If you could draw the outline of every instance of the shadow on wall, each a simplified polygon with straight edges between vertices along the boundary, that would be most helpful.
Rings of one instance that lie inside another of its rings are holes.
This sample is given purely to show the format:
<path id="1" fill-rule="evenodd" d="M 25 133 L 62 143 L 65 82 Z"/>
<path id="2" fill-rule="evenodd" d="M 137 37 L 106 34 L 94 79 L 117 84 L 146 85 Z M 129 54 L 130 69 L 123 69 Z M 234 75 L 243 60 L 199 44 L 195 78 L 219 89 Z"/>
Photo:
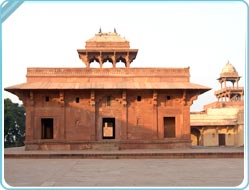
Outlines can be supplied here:
<path id="1" fill-rule="evenodd" d="M 122 90 L 109 91 L 107 90 L 95 90 L 94 100 L 91 97 L 91 92 L 86 90 L 78 91 L 65 91 L 65 98 L 63 106 L 55 92 L 48 100 L 45 92 L 39 94 L 36 101 L 38 102 L 35 107 L 35 112 L 30 109 L 30 116 L 35 113 L 34 119 L 34 130 L 30 127 L 26 128 L 27 132 L 26 145 L 38 143 L 44 144 L 59 143 L 63 144 L 67 143 L 94 142 L 115 142 L 120 141 L 133 142 L 137 141 L 144 142 L 169 142 L 173 143 L 179 141 L 190 143 L 190 139 L 187 139 L 185 135 L 180 134 L 181 129 L 176 128 L 181 118 L 181 114 L 182 107 L 170 107 L 171 111 L 167 111 L 168 107 L 162 102 L 158 101 L 158 106 L 154 105 L 152 100 L 153 94 L 153 90 L 127 90 L 127 99 L 125 98 Z M 32 118 L 29 116 L 28 124 L 32 122 Z M 158 111 L 163 112 L 158 115 Z"/>

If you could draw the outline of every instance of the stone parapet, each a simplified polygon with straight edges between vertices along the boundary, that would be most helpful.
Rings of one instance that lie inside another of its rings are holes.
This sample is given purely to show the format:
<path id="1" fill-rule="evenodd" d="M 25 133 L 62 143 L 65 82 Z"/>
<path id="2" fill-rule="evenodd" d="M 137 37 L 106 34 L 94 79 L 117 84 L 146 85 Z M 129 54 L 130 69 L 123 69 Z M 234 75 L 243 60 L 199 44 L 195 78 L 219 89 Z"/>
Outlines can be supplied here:
<path id="1" fill-rule="evenodd" d="M 183 77 L 190 77 L 189 68 L 134 68 L 130 69 L 122 68 L 105 68 L 101 69 L 95 68 L 28 68 L 27 71 L 27 77 L 38 76 L 54 77 L 59 76 L 73 77 L 80 76 L 78 77 L 104 76 L 108 76 L 131 77 L 135 76 L 137 77 L 142 76 L 146 76 L 151 77 L 149 76 L 158 77 L 167 77 L 171 76 L 174 77 L 178 76 Z"/>
<path id="2" fill-rule="evenodd" d="M 235 101 L 237 102 L 233 101 L 235 102 L 229 101 L 231 102 L 215 102 L 205 105 L 204 108 L 205 111 L 211 108 L 220 108 L 235 107 L 237 108 L 242 107 L 243 109 L 244 105 L 244 101 Z"/>
<path id="3" fill-rule="evenodd" d="M 223 88 L 217 91 L 215 91 L 215 95 L 218 95 L 222 93 L 229 92 L 243 92 L 244 90 L 244 88 L 242 87 L 225 87 L 227 88 Z"/>

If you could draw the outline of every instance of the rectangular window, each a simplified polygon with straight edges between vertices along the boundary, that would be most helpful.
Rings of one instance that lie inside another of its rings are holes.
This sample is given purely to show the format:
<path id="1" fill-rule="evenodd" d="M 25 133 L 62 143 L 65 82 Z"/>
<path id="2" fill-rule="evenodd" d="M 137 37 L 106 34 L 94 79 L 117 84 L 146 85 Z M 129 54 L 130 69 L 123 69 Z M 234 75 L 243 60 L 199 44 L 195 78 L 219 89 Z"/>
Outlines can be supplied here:
<path id="1" fill-rule="evenodd" d="M 165 106 L 170 106 L 170 104 L 171 96 L 165 96 Z"/>
<path id="2" fill-rule="evenodd" d="M 49 96 L 46 96 L 45 99 L 46 102 L 49 102 Z"/>
<path id="3" fill-rule="evenodd" d="M 103 118 L 102 121 L 102 138 L 105 139 L 115 139 L 115 118 Z"/>
<path id="4" fill-rule="evenodd" d="M 140 102 L 142 98 L 141 96 L 137 96 L 137 101 Z"/>
<path id="5" fill-rule="evenodd" d="M 111 106 L 111 96 L 107 96 L 106 99 L 106 106 Z"/>
<path id="6" fill-rule="evenodd" d="M 53 139 L 53 118 L 42 118 L 41 121 L 41 138 L 44 139 Z"/>
<path id="7" fill-rule="evenodd" d="M 78 103 L 79 103 L 80 99 L 79 97 L 76 97 L 75 102 Z"/>

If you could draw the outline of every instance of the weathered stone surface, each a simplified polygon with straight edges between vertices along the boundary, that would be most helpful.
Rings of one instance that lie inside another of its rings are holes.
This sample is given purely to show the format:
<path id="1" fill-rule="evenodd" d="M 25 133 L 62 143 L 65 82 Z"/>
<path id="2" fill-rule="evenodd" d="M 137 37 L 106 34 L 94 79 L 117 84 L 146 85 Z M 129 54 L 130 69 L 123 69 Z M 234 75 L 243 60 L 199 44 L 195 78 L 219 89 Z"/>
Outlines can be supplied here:
<path id="1" fill-rule="evenodd" d="M 244 181 L 244 186 L 248 180 L 244 176 L 244 159 L 101 159 L 97 160 L 89 159 L 5 159 L 4 174 L 5 182 L 9 185 L 16 187 L 44 186 L 49 187 L 115 187 L 170 187 L 212 187 L 229 187 L 233 189 Z"/>

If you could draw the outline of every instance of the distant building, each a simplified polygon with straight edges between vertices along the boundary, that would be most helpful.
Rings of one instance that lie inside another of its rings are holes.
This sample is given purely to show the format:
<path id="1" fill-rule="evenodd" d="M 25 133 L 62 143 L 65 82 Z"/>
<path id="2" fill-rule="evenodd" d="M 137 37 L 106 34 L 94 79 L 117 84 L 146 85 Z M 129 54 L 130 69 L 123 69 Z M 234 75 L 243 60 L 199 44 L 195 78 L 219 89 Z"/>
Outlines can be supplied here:
<path id="1" fill-rule="evenodd" d="M 85 49 L 78 49 L 79 58 L 85 63 L 86 68 L 27 68 L 27 83 L 5 88 L 5 90 L 17 95 L 23 102 L 26 109 L 26 150 L 63 150 L 97 149 L 106 147 L 120 149 L 141 148 L 164 148 L 191 147 L 190 132 L 190 107 L 197 96 L 209 90 L 210 88 L 189 82 L 190 75 L 189 68 L 130 68 L 130 64 L 136 57 L 138 49 L 130 49 L 129 41 L 115 33 L 102 33 L 101 31 L 92 38 L 86 41 Z M 98 62 L 100 68 L 92 68 L 90 64 Z M 104 68 L 106 64 L 111 64 L 113 68 Z"/>
<path id="2" fill-rule="evenodd" d="M 199 112 L 191 113 L 190 120 L 191 118 L 191 135 L 192 145 L 209 146 L 244 146 L 244 99 L 243 101 L 244 93 L 244 87 L 239 87 L 238 83 L 240 79 L 238 73 L 231 63 L 228 62 L 223 69 L 218 80 L 221 85 L 221 89 L 215 92 L 215 96 L 217 97 L 218 101 L 204 106 L 204 112 Z"/>

